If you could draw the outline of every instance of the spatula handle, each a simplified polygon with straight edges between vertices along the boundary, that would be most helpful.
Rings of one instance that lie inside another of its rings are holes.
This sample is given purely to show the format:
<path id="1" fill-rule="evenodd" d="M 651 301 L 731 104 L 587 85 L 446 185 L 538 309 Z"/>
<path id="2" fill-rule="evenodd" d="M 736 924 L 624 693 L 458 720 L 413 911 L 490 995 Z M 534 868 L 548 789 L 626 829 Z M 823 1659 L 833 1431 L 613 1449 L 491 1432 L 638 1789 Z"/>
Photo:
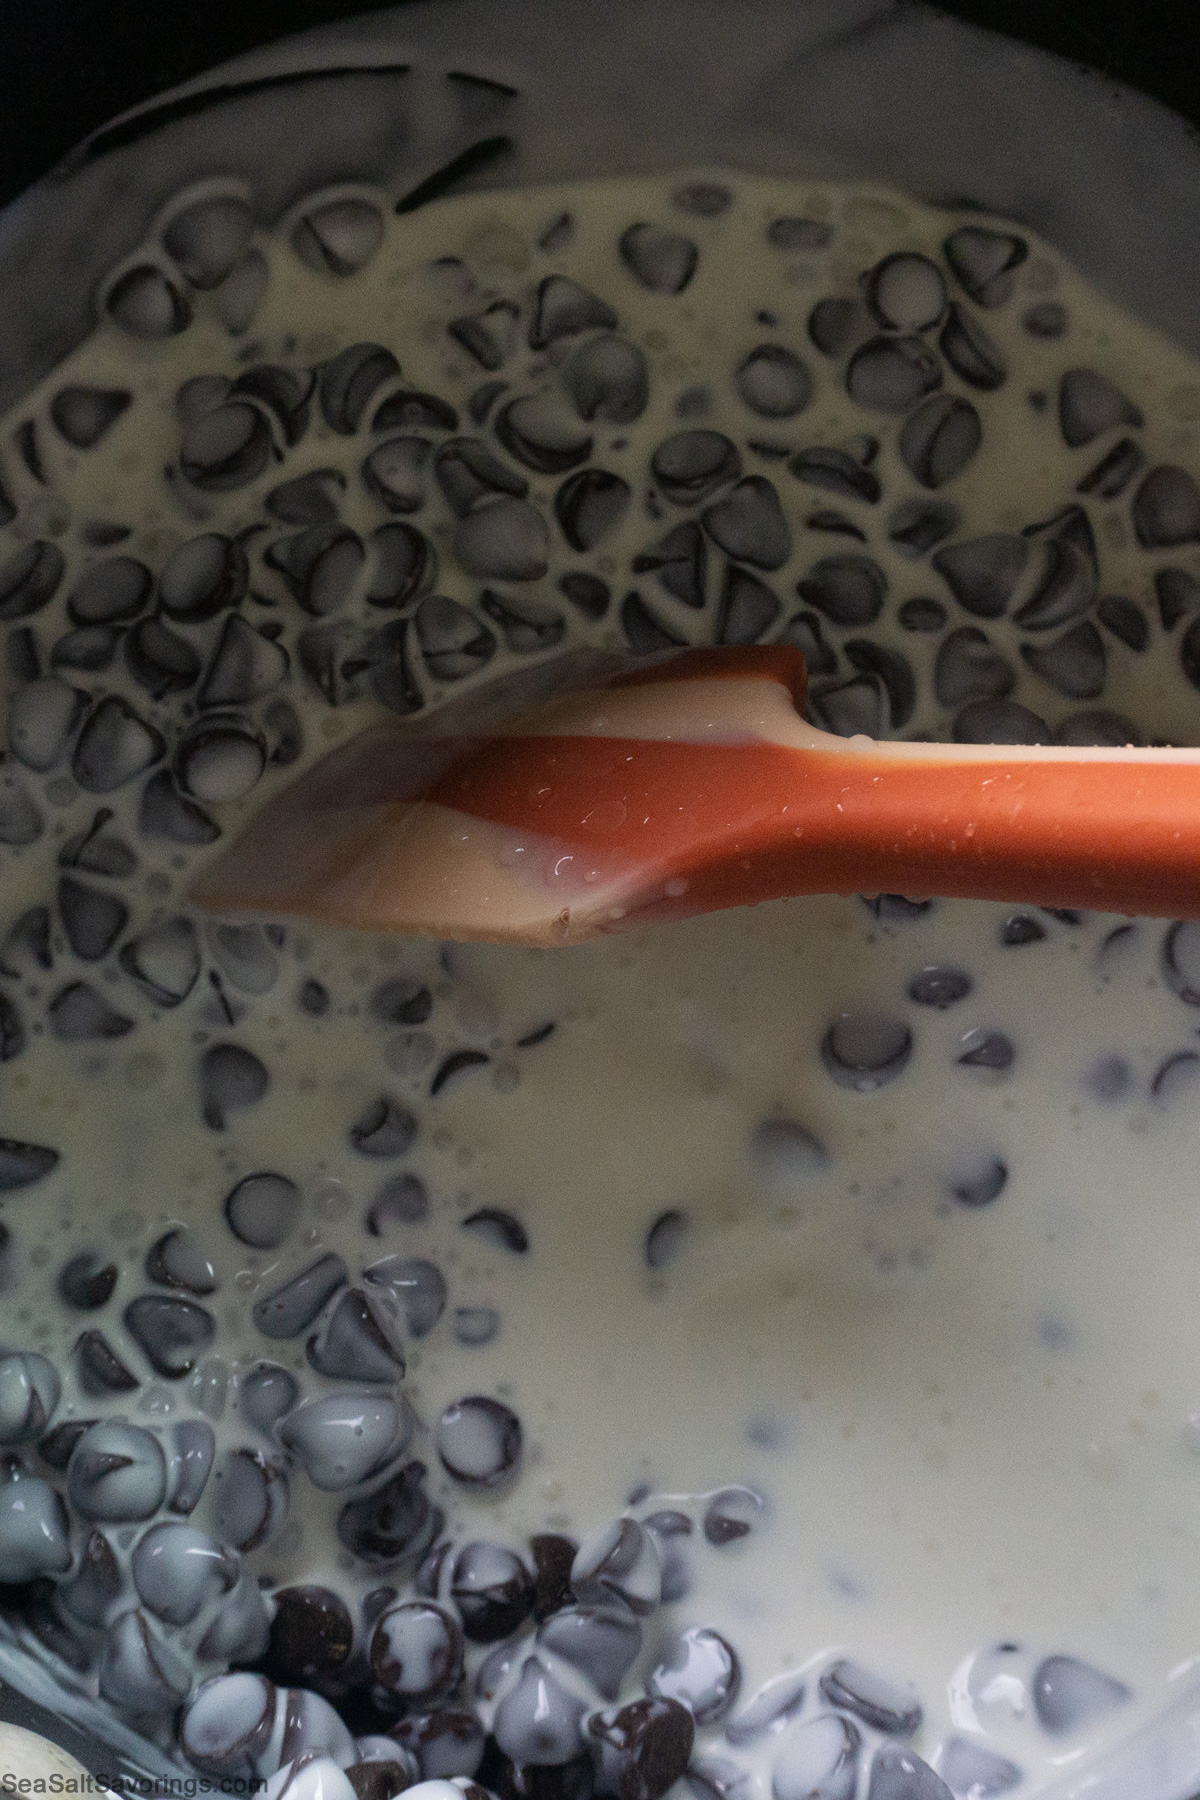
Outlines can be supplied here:
<path id="1" fill-rule="evenodd" d="M 1146 753 L 1109 760 L 1077 760 L 1061 750 L 1019 759 L 958 759 L 950 753 L 898 756 L 865 750 L 860 753 L 784 752 L 796 758 L 787 799 L 779 788 L 780 810 L 774 844 L 768 830 L 756 855 L 777 866 L 768 884 L 780 892 L 889 892 L 957 896 L 1170 917 L 1200 917 L 1200 761 L 1155 761 Z M 727 874 L 752 879 L 737 860 Z M 757 892 L 766 871 L 760 865 Z"/>
<path id="2" fill-rule="evenodd" d="M 821 892 L 932 894 L 1175 917 L 1200 917 L 1200 753 L 877 745 L 800 748 L 768 742 L 707 744 L 664 739 L 507 737 L 503 761 L 470 759 L 438 786 L 437 799 L 463 812 L 552 838 L 608 893 L 631 884 L 620 920 L 674 917 L 777 897 Z"/>

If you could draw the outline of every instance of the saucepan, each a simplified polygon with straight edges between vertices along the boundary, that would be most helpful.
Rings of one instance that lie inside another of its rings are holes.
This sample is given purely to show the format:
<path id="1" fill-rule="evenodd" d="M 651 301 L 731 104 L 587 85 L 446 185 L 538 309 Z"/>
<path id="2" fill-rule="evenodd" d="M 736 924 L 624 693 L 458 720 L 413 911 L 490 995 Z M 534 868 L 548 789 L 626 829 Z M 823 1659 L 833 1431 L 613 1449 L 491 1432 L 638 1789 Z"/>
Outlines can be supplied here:
<path id="1" fill-rule="evenodd" d="M 9 408 L 88 335 L 101 296 L 178 192 L 201 183 L 246 197 L 259 220 L 276 221 L 317 190 L 373 188 L 412 213 L 439 197 L 601 175 L 654 175 L 685 168 L 738 170 L 757 175 L 875 181 L 946 208 L 962 221 L 985 212 L 1015 221 L 1059 249 L 1101 292 L 1193 353 L 1200 353 L 1200 149 L 1184 119 L 1145 93 L 1081 63 L 1106 61 L 1105 25 L 1083 7 L 1040 20 L 1065 57 L 926 7 L 883 0 L 662 0 L 415 0 L 414 4 L 363 13 L 327 5 L 211 22 L 168 21 L 182 41 L 161 46 L 162 67 L 139 39 L 136 7 L 103 17 L 114 118 L 87 117 L 87 135 L 72 126 L 67 94 L 85 91 L 85 72 L 73 67 L 57 89 L 59 59 L 71 57 L 75 20 L 56 33 L 53 9 L 11 26 L 40 48 L 38 67 L 11 60 L 6 85 L 46 99 L 45 148 L 36 129 L 18 145 L 28 186 L 0 214 L 0 407 Z M 182 1768 L 30 1653 L 18 1627 L 0 1623 L 0 1777 L 50 1777 L 66 1753 L 87 1770 L 173 1793 Z M 1183 1680 L 1171 1708 L 1096 1764 L 1059 1770 L 1046 1795 L 1183 1800 L 1200 1786 L 1200 1694 Z M 1148 11 L 1147 35 L 1161 37 L 1160 91 L 1176 99 L 1178 73 L 1200 54 L 1200 27 Z M 1155 70 L 1137 61 L 1123 21 L 1122 67 L 1149 86 Z M 280 32 L 302 22 L 311 29 L 274 43 Z M 59 1748 L 32 1746 L 19 1727 Z"/>

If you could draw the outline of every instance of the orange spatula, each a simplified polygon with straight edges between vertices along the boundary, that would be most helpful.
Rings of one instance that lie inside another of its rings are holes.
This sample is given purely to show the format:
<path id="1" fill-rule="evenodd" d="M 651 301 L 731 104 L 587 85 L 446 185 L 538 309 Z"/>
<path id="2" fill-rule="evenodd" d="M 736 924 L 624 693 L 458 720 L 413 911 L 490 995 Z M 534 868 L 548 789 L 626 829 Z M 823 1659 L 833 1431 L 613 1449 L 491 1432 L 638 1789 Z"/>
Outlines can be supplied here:
<path id="1" fill-rule="evenodd" d="M 806 675 L 801 654 L 786 646 L 686 651 L 528 710 L 486 735 L 417 736 L 400 721 L 375 726 L 325 759 L 264 809 L 239 840 L 204 872 L 193 892 L 199 904 L 228 917 L 303 916 L 340 926 L 554 946 L 645 923 L 806 893 L 878 893 L 972 897 L 1173 917 L 1200 917 L 1200 750 L 951 745 L 835 738 L 813 728 L 801 717 Z"/>

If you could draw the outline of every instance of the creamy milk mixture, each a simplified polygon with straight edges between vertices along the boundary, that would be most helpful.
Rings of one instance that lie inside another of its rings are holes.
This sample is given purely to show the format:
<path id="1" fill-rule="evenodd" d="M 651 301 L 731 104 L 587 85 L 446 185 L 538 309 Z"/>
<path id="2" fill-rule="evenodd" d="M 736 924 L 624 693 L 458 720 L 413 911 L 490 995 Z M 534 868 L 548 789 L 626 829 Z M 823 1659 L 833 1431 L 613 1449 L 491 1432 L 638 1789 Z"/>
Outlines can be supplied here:
<path id="1" fill-rule="evenodd" d="M 643 1800 L 686 1778 L 696 1795 L 897 1799 L 1039 1790 L 1156 1717 L 1194 1681 L 1200 1489 L 1197 1159 L 1200 927 L 882 897 L 787 902 L 557 953 L 465 947 L 207 922 L 186 900 L 198 869 L 294 773 L 388 709 L 408 715 L 564 649 L 787 639 L 809 659 L 812 720 L 832 731 L 1001 741 L 1196 742 L 1200 650 L 1200 368 L 1012 226 L 856 187 L 817 188 L 708 173 L 446 200 L 400 217 L 366 189 L 314 196 L 268 234 L 228 185 L 184 195 L 103 291 L 96 333 L 4 422 L 1 576 L 7 750 L 0 772 L 0 1167 L 4 1233 L 0 1590 L 12 1633 L 65 1684 L 210 1773 L 270 1775 L 306 1747 L 329 1752 L 370 1800 L 422 1777 L 474 1775 L 503 1794 L 586 1795 L 591 1783 Z"/>

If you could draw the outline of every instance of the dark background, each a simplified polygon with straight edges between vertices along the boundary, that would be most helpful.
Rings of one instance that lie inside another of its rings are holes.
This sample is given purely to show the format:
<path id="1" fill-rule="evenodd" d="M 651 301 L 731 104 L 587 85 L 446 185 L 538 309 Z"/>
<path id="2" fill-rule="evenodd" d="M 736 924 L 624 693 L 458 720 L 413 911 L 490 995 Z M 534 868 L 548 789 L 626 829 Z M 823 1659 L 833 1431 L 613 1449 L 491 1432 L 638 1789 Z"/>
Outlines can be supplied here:
<path id="1" fill-rule="evenodd" d="M 382 8 L 368 0 L 0 0 L 0 203 L 12 197 L 97 126 L 128 107 L 243 50 L 324 21 Z M 1200 0 L 946 0 L 941 10 L 1041 46 L 1155 95 L 1200 128 Z"/>

